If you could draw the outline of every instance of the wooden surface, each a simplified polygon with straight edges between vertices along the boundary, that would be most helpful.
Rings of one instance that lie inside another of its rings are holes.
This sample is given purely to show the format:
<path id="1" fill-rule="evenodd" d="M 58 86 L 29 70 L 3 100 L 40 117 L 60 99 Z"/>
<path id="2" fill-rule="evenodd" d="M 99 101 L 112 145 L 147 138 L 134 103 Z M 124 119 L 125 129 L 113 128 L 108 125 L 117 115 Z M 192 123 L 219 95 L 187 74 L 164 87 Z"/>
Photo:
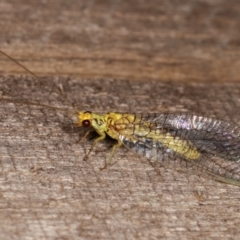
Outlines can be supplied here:
<path id="1" fill-rule="evenodd" d="M 113 78 L 145 80 L 150 79 L 194 81 L 238 81 L 240 73 L 239 47 L 240 43 L 239 35 L 240 23 L 240 3 L 234 0 L 226 1 L 215 0 L 203 1 L 127 1 L 85 1 L 65 0 L 57 1 L 4 1 L 0 2 L 1 18 L 0 24 L 1 30 L 0 40 L 1 48 L 20 60 L 35 72 L 44 75 L 64 75 L 68 76 L 75 75 L 92 78 Z M 14 67 L 1 57 L 0 71 L 5 73 L 24 72 L 18 68 Z"/>
<path id="2" fill-rule="evenodd" d="M 115 111 L 142 112 L 186 112 L 219 118 L 240 124 L 239 107 L 240 86 L 239 81 L 240 71 L 239 52 L 240 6 L 238 1 L 211 1 L 56 1 L 1 1 L 0 28 L 0 48 L 5 51 L 55 86 L 62 88 L 67 97 L 81 110 L 89 110 L 99 112 Z M 83 161 L 84 156 L 90 147 L 92 140 L 96 135 L 92 134 L 84 143 L 76 143 L 83 131 L 72 128 L 73 117 L 45 108 L 0 102 L 0 239 L 207 239 L 236 239 L 239 234 L 240 212 L 240 188 L 220 183 L 184 169 L 153 169 L 146 159 L 141 158 L 124 148 L 119 149 L 115 155 L 113 165 L 105 171 L 100 171 L 114 142 L 109 139 L 100 143 L 90 156 L 88 161 Z M 26 77 L 25 72 L 4 57 L 0 55 L 0 95 L 8 98 L 32 101 L 63 107 L 68 106 L 47 88 L 30 76 Z"/>

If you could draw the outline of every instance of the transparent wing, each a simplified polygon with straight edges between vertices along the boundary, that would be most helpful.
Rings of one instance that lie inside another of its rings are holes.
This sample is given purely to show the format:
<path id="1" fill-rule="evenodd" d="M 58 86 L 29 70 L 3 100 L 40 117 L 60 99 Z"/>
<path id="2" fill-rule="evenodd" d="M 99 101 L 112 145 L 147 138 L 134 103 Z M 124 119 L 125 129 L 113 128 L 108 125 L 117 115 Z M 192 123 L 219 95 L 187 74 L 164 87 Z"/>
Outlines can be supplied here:
<path id="1" fill-rule="evenodd" d="M 219 120 L 200 116 L 190 115 L 168 114 L 152 114 L 146 115 L 140 114 L 136 114 L 135 120 L 127 125 L 125 131 L 119 131 L 119 138 L 126 147 L 151 160 L 163 163 L 173 163 L 177 161 L 186 167 L 204 171 L 221 181 L 237 185 L 240 185 L 240 126 Z"/>

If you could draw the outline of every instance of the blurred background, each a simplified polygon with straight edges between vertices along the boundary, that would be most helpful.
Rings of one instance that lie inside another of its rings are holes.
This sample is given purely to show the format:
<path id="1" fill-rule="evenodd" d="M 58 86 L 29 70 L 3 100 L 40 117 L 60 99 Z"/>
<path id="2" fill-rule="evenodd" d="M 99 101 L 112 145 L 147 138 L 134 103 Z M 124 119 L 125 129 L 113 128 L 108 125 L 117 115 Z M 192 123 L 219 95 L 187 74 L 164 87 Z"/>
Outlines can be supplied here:
<path id="1" fill-rule="evenodd" d="M 239 51 L 240 45 L 240 2 L 235 0 L 226 1 L 222 0 L 172 0 L 166 1 L 152 0 L 130 1 L 108 0 L 95 1 L 91 0 L 85 1 L 43 0 L 39 1 L 23 0 L 19 1 L 1 0 L 0 5 L 1 12 L 0 19 L 0 43 L 1 49 L 18 59 L 36 73 L 43 75 L 75 75 L 90 78 L 109 78 L 143 80 L 156 79 L 162 81 L 170 80 L 177 81 L 193 81 L 202 82 L 215 81 L 220 82 L 239 81 L 240 69 Z M 0 73 L 7 73 L 12 72 L 18 73 L 23 71 L 17 67 L 8 63 L 4 57 L 0 56 Z"/>

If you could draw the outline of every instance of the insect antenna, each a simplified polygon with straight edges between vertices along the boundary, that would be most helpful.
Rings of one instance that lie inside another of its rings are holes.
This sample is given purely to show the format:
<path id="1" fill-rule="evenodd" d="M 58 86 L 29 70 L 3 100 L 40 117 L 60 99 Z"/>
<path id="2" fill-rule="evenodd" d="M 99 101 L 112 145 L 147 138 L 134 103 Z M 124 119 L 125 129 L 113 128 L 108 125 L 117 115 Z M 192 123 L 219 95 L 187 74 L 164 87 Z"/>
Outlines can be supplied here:
<path id="1" fill-rule="evenodd" d="M 66 97 L 66 96 L 59 91 L 57 91 L 48 84 L 49 83 L 34 73 L 19 62 L 15 59 L 10 56 L 1 50 L 0 51 L 1 55 L 2 54 L 15 63 L 23 69 L 30 74 L 36 79 L 41 82 L 45 82 L 43 83 L 48 86 L 51 90 L 59 96 L 67 103 L 76 111 L 75 114 L 79 112 L 79 111 Z M 15 103 L 20 103 L 28 105 L 32 105 L 46 107 L 46 108 L 55 109 L 59 111 L 63 111 L 67 112 L 68 111 L 57 107 L 47 105 L 38 103 L 33 103 L 25 101 L 19 102 L 21 101 L 16 101 L 8 99 L 2 98 L 0 100 Z"/>
<path id="2" fill-rule="evenodd" d="M 54 106 L 43 104 L 35 102 L 22 101 L 16 100 L 5 98 L 0 98 L 0 101 L 2 101 L 10 103 L 22 104 L 26 105 L 39 106 L 50 109 L 53 109 L 59 111 L 65 112 L 71 115 L 73 115 L 77 113 L 75 112 L 74 112 L 61 108 Z"/>

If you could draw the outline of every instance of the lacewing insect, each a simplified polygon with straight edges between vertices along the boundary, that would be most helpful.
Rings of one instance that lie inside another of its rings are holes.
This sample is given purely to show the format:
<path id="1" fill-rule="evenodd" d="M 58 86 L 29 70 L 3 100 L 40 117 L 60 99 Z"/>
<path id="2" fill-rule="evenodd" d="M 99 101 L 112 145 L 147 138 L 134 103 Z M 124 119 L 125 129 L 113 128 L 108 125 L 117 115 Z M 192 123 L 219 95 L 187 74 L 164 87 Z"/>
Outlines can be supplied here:
<path id="1" fill-rule="evenodd" d="M 94 141 L 89 151 L 85 156 L 85 160 L 98 142 L 104 139 L 107 135 L 118 141 L 113 147 L 104 168 L 110 164 L 116 150 L 122 145 L 155 162 L 164 163 L 170 161 L 181 161 L 185 166 L 206 172 L 217 180 L 223 182 L 240 186 L 240 126 L 236 124 L 212 118 L 187 114 L 140 114 L 111 112 L 106 114 L 101 114 L 79 111 L 71 104 L 77 116 L 77 121 L 76 126 L 94 129 L 100 135 Z M 16 60 L 0 50 L 0 52 L 21 67 L 40 81 L 44 81 Z M 26 103 L 30 105 L 35 105 L 65 111 L 65 110 L 51 106 L 35 103 Z M 55 91 L 61 97 L 69 103 L 69 101 L 59 92 Z M 12 99 L 1 99 L 1 101 L 15 102 Z M 88 131 L 83 138 L 87 137 Z"/>

